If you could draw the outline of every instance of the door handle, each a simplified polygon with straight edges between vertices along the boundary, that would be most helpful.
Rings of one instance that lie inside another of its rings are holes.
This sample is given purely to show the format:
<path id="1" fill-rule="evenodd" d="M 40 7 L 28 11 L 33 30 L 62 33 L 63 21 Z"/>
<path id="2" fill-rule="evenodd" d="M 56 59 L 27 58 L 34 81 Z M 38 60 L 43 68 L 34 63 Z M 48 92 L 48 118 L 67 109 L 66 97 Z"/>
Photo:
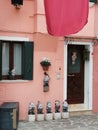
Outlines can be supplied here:
<path id="1" fill-rule="evenodd" d="M 74 77 L 76 75 L 72 74 L 68 74 L 68 77 Z"/>

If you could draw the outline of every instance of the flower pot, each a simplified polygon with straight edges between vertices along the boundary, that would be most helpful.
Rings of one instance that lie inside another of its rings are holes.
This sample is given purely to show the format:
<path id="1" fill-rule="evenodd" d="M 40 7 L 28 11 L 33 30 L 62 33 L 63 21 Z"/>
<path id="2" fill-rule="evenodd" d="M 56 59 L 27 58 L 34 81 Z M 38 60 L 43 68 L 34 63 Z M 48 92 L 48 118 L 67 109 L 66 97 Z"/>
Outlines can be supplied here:
<path id="1" fill-rule="evenodd" d="M 48 92 L 49 90 L 49 86 L 44 86 L 43 89 L 44 92 Z"/>
<path id="2" fill-rule="evenodd" d="M 48 120 L 46 121 L 51 120 L 53 119 L 53 113 L 46 113 L 45 116 L 45 120 Z"/>
<path id="3" fill-rule="evenodd" d="M 29 114 L 28 116 L 28 120 L 29 122 L 34 121 L 35 121 L 35 115 Z"/>
<path id="4" fill-rule="evenodd" d="M 69 112 L 62 112 L 62 115 L 61 115 L 63 119 L 68 118 L 69 118 Z"/>
<path id="5" fill-rule="evenodd" d="M 36 116 L 36 120 L 39 121 L 43 121 L 44 119 L 44 114 L 37 114 Z"/>
<path id="6" fill-rule="evenodd" d="M 49 67 L 50 66 L 42 66 L 44 71 L 48 71 Z"/>
<path id="7" fill-rule="evenodd" d="M 61 113 L 60 112 L 58 113 L 54 113 L 54 120 L 61 119 Z"/>

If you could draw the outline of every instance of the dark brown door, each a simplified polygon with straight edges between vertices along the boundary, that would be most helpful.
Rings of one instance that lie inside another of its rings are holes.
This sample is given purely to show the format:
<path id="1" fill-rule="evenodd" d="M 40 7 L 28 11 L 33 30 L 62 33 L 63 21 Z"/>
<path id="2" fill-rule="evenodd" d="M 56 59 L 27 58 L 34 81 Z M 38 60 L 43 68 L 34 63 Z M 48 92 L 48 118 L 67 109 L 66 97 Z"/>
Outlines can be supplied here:
<path id="1" fill-rule="evenodd" d="M 84 46 L 78 45 L 68 45 L 68 65 L 67 69 L 68 67 L 67 80 L 67 99 L 69 104 L 74 104 L 83 103 L 84 101 L 84 65 L 83 56 L 83 52 Z"/>

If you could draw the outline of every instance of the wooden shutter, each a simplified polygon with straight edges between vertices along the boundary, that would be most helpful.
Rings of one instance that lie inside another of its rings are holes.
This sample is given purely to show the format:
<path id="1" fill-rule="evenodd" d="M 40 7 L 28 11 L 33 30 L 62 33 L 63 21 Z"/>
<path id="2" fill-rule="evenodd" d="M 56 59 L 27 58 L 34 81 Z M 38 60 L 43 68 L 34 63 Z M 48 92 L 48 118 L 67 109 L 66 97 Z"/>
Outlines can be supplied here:
<path id="1" fill-rule="evenodd" d="M 23 45 L 23 56 L 22 54 L 23 58 L 22 67 L 22 71 L 23 79 L 28 80 L 32 80 L 33 78 L 33 57 L 34 43 L 32 42 L 24 42 Z"/>
<path id="2" fill-rule="evenodd" d="M 0 81 L 2 78 L 2 41 L 0 41 Z"/>
<path id="3" fill-rule="evenodd" d="M 97 3 L 97 0 L 89 0 L 90 2 Z"/>

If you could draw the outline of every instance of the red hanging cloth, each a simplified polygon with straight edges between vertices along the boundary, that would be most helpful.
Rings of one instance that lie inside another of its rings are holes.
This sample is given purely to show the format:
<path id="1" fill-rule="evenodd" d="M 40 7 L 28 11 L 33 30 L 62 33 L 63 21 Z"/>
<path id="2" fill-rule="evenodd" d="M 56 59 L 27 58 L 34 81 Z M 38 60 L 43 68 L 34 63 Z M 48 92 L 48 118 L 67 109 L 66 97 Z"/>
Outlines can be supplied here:
<path id="1" fill-rule="evenodd" d="M 45 11 L 47 27 L 48 32 L 50 35 L 59 36 L 66 36 L 72 34 L 74 34 L 78 32 L 84 27 L 88 20 L 88 9 L 89 1 L 87 0 L 44 0 Z"/>

